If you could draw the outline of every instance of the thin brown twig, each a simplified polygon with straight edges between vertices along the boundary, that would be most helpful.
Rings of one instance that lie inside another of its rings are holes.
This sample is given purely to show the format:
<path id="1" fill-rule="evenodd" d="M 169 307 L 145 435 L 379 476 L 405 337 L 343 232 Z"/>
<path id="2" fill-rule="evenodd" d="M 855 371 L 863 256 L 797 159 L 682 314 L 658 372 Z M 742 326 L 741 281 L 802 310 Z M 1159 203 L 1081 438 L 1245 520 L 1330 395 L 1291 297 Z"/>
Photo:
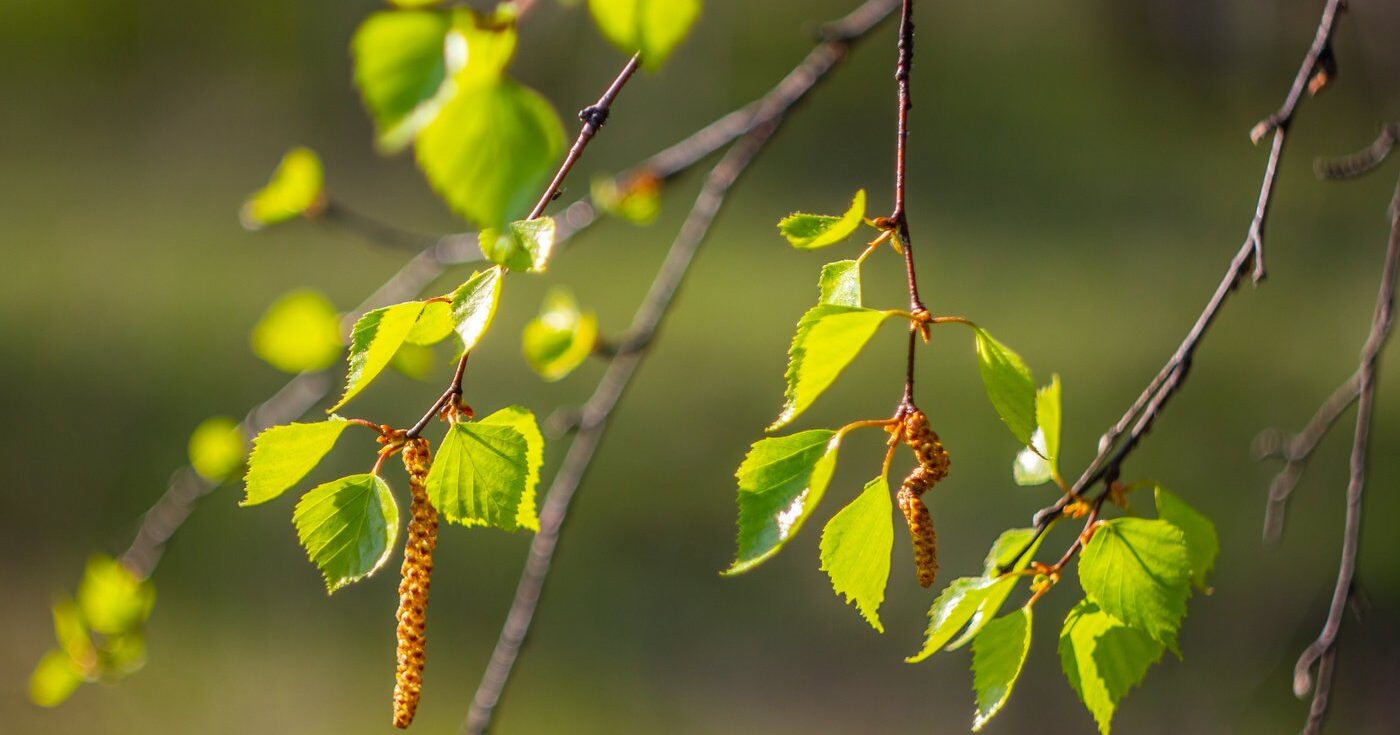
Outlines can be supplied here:
<path id="1" fill-rule="evenodd" d="M 754 125 L 712 170 L 627 332 L 632 348 L 612 354 L 606 372 L 591 397 L 577 413 L 577 431 L 545 497 L 537 533 L 502 630 L 462 728 L 462 733 L 484 733 L 489 727 L 530 630 L 571 503 L 601 443 L 609 419 L 633 377 L 670 308 L 697 251 L 704 240 L 730 189 L 771 137 L 784 115 L 820 81 L 847 53 L 851 45 L 894 11 L 894 0 L 868 0 L 855 11 L 828 27 L 823 41 L 798 66 L 756 104 Z"/>
<path id="2" fill-rule="evenodd" d="M 892 227 L 896 230 L 903 253 L 911 313 L 918 315 L 927 311 L 920 297 L 906 205 L 907 142 L 909 131 L 909 114 L 912 104 L 910 89 L 914 50 L 913 0 L 902 0 L 897 50 L 898 56 L 895 75 L 897 94 L 896 152 L 894 209 L 889 218 Z M 914 400 L 917 336 L 925 327 L 915 321 L 910 326 L 907 348 L 904 390 L 897 414 L 915 410 Z"/>
<path id="3" fill-rule="evenodd" d="M 1391 333 L 1396 287 L 1397 271 L 1400 267 L 1400 181 L 1398 181 L 1390 205 L 1390 231 L 1376 306 L 1368 335 L 1360 357 L 1360 376 L 1354 437 L 1350 456 L 1343 541 L 1337 579 L 1327 617 L 1318 638 L 1302 653 L 1295 666 L 1293 689 L 1296 696 L 1303 697 L 1312 689 L 1313 700 L 1304 732 L 1308 735 L 1319 733 L 1325 718 L 1332 679 L 1332 660 L 1344 613 L 1353 591 L 1362 522 L 1364 493 L 1368 462 L 1368 450 L 1374 404 L 1376 375 L 1381 354 Z M 1322 659 L 1315 687 L 1309 670 Z"/>

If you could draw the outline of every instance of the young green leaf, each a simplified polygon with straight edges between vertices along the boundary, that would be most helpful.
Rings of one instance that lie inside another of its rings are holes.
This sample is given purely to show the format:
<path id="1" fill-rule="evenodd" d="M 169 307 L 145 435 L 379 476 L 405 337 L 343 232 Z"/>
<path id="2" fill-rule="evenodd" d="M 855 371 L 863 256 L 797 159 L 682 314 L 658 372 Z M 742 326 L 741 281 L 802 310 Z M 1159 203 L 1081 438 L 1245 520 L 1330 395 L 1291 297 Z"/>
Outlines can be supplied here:
<path id="1" fill-rule="evenodd" d="M 253 353 L 279 371 L 291 373 L 320 371 L 328 368 L 338 360 L 342 350 L 340 318 L 334 306 L 321 293 L 311 290 L 298 290 L 285 294 L 272 304 L 254 327 L 250 340 Z"/>
<path id="2" fill-rule="evenodd" d="M 1061 444 L 1062 413 L 1061 402 L 1061 384 L 1058 374 L 1052 374 L 1051 382 L 1037 391 L 1035 398 L 1035 412 L 1037 427 L 1042 433 L 1044 441 L 1043 452 L 1053 468 L 1057 471 Z"/>
<path id="3" fill-rule="evenodd" d="M 738 547 L 735 561 L 723 574 L 730 575 L 746 572 L 774 555 L 800 528 L 822 497 L 834 471 L 840 441 L 834 431 L 821 429 L 801 432 L 787 436 L 762 439 L 754 444 L 736 473 L 738 484 Z"/>
<path id="4" fill-rule="evenodd" d="M 341 398 L 327 412 L 332 412 L 344 406 L 370 384 L 389 363 L 415 324 L 424 306 L 422 302 L 412 301 L 369 311 L 357 321 L 352 331 L 345 391 Z"/>
<path id="5" fill-rule="evenodd" d="M 437 344 L 453 333 L 455 325 L 453 320 L 451 304 L 445 301 L 432 301 L 426 303 L 416 322 L 405 338 L 405 343 L 410 345 L 427 346 Z"/>
<path id="6" fill-rule="evenodd" d="M 1045 442 L 1045 434 L 1038 426 L 1031 436 L 1031 443 L 1018 452 L 1013 463 L 1013 479 L 1019 486 L 1036 486 L 1051 481 L 1054 472 L 1050 461 L 1046 459 L 1047 453 Z"/>
<path id="7" fill-rule="evenodd" d="M 1113 715 L 1118 704 L 1130 689 L 1140 684 L 1148 669 L 1161 658 L 1165 646 L 1140 630 L 1127 626 L 1102 610 L 1088 599 L 1083 599 L 1071 610 L 1066 619 L 1059 640 L 1058 649 L 1063 671 L 1070 684 L 1095 719 L 1101 735 L 1109 735 Z"/>
<path id="8" fill-rule="evenodd" d="M 245 477 L 246 495 L 240 505 L 247 506 L 256 505 L 274 499 L 305 477 L 333 447 L 340 435 L 351 424 L 343 418 L 333 415 L 325 421 L 312 423 L 293 423 L 267 428 L 256 437 Z"/>
<path id="9" fill-rule="evenodd" d="M 564 129 L 551 104 L 535 92 L 507 78 L 459 84 L 460 89 L 419 134 L 415 148 L 416 159 L 434 190 L 458 213 L 481 228 L 498 228 L 527 212 L 564 146 Z"/>
<path id="10" fill-rule="evenodd" d="M 1191 566 L 1184 535 L 1177 527 L 1166 521 L 1127 517 L 1110 520 L 1099 525 L 1082 553 L 1079 569 L 1079 579 L 1087 597 L 1106 612 L 1132 627 L 1141 629 L 1153 638 L 1175 649 L 1175 636 L 1186 610 L 1185 605 L 1189 592 Z"/>
<path id="11" fill-rule="evenodd" d="M 89 666 L 95 662 L 97 654 L 91 633 L 78 604 L 70 598 L 65 597 L 56 601 L 51 609 L 56 639 L 60 648 L 66 652 L 68 656 L 76 662 L 83 662 Z"/>
<path id="12" fill-rule="evenodd" d="M 1202 590 L 1207 589 L 1206 577 L 1213 569 L 1220 547 L 1218 536 L 1214 525 L 1208 518 L 1159 485 L 1155 490 L 1155 499 L 1159 517 L 1175 526 L 1182 532 L 1190 560 L 1191 576 L 1194 586 Z"/>
<path id="13" fill-rule="evenodd" d="M 1036 536 L 1034 528 L 1020 528 L 1004 531 L 994 543 L 985 560 L 984 577 L 998 578 L 996 583 L 989 588 L 968 622 L 966 628 L 960 636 L 945 647 L 949 651 L 958 649 L 971 642 L 984 626 L 997 616 L 1007 599 L 1023 577 L 1015 573 L 1028 567 L 1046 534 Z M 1009 573 L 1003 576 L 998 573 L 1006 567 Z M 1023 549 L 1023 554 L 1013 559 Z"/>
<path id="14" fill-rule="evenodd" d="M 444 84 L 456 70 L 448 65 L 461 65 L 465 53 L 447 53 L 447 36 L 452 24 L 449 14 L 444 12 L 380 11 L 370 15 L 355 32 L 351 44 L 355 83 L 375 125 L 381 150 L 398 150 L 411 141 L 418 131 L 432 119 L 441 103 L 440 95 L 454 91 L 450 87 L 444 91 Z"/>
<path id="15" fill-rule="evenodd" d="M 598 329 L 596 316 L 591 312 L 582 312 L 569 289 L 556 287 L 547 294 L 539 314 L 525 326 L 522 336 L 522 350 L 527 363 L 540 377 L 552 382 L 562 379 L 584 362 L 592 353 L 597 343 Z"/>
<path id="16" fill-rule="evenodd" d="M 83 618 L 92 630 L 105 635 L 116 635 L 132 631 L 145 622 L 154 604 L 155 588 L 149 581 L 139 579 L 126 567 L 115 559 L 104 555 L 94 555 L 88 561 L 77 591 L 76 600 Z"/>
<path id="17" fill-rule="evenodd" d="M 37 706 L 49 708 L 55 707 L 65 702 L 81 684 L 88 679 L 88 675 L 82 671 L 69 655 L 62 650 L 54 649 L 44 654 L 31 674 L 28 684 L 28 696 L 31 702 Z"/>
<path id="18" fill-rule="evenodd" d="M 292 519 L 299 538 L 310 560 L 322 571 L 329 593 L 371 575 L 385 563 L 391 554 L 398 531 L 398 510 L 389 487 L 381 478 L 370 473 L 341 478 L 321 485 L 307 492 L 296 505 Z"/>
<path id="19" fill-rule="evenodd" d="M 866 192 L 862 189 L 856 192 L 851 205 L 843 215 L 839 216 L 810 214 L 800 212 L 791 214 L 781 220 L 778 225 L 780 234 L 795 248 L 804 249 L 816 249 L 839 243 L 851 235 L 860 225 L 864 218 L 866 203 Z"/>
<path id="20" fill-rule="evenodd" d="M 892 514 L 893 510 L 888 483 L 883 476 L 868 482 L 860 495 L 830 519 L 823 531 L 820 546 L 821 568 L 828 573 L 836 593 L 844 596 L 848 603 L 854 603 L 862 616 L 878 632 L 884 632 L 877 612 L 883 601 L 889 577 L 894 536 Z"/>
<path id="21" fill-rule="evenodd" d="M 660 68 L 685 37 L 700 14 L 701 0 L 589 0 L 588 5 L 594 20 L 605 38 L 624 53 L 640 52 L 643 66 L 652 70 Z"/>
<path id="22" fill-rule="evenodd" d="M 972 730 L 977 732 L 1000 711 L 1008 699 L 1021 672 L 1031 643 L 1032 623 L 1032 608 L 1027 606 L 989 622 L 973 642 L 973 670 L 977 709 Z"/>
<path id="23" fill-rule="evenodd" d="M 536 493 L 540 478 L 545 441 L 534 415 L 529 410 L 519 406 L 511 406 L 497 411 L 475 422 L 478 425 L 508 427 L 518 432 L 526 441 L 526 466 L 527 470 L 525 486 L 520 498 L 516 521 L 519 527 L 532 531 L 538 531 L 538 519 L 536 507 Z"/>
<path id="24" fill-rule="evenodd" d="M 429 499 L 447 521 L 469 526 L 485 525 L 512 532 L 528 526 L 521 523 L 522 506 L 532 475 L 537 483 L 538 464 L 531 463 L 530 443 L 521 432 L 504 420 L 499 423 L 469 422 L 456 423 L 448 431 L 433 460 L 426 487 Z M 534 516 L 532 508 L 527 515 L 527 521 Z"/>
<path id="25" fill-rule="evenodd" d="M 819 285 L 820 293 L 819 303 L 823 304 L 858 308 L 862 306 L 862 296 L 860 263 L 855 260 L 842 260 L 826 264 L 822 268 Z"/>
<path id="26" fill-rule="evenodd" d="M 197 426 L 188 441 L 188 455 L 190 464 L 201 477 L 213 483 L 221 483 L 235 474 L 242 465 L 247 452 L 247 441 L 238 422 L 231 417 L 217 416 L 206 419 Z"/>
<path id="27" fill-rule="evenodd" d="M 501 268 L 494 267 L 475 273 L 454 292 L 451 298 L 451 317 L 458 335 L 462 342 L 462 350 L 467 353 L 474 348 L 491 323 L 497 308 L 500 296 Z"/>
<path id="28" fill-rule="evenodd" d="M 1007 427 L 1020 443 L 1029 445 L 1035 425 L 1035 410 L 1036 390 L 1034 381 L 1029 370 L 1018 355 L 980 328 L 976 328 L 975 332 L 979 371 L 989 400 Z"/>
<path id="29" fill-rule="evenodd" d="M 325 206 L 324 175 L 321 162 L 315 151 L 300 146 L 288 151 L 281 160 L 266 186 L 250 195 L 240 211 L 240 219 L 244 227 L 254 230 L 301 216 L 313 216 L 321 211 Z"/>
<path id="30" fill-rule="evenodd" d="M 481 251 L 487 259 L 515 271 L 544 272 L 556 241 L 556 223 L 552 217 L 541 217 L 536 219 L 511 222 L 503 230 L 485 229 L 478 236 Z"/>
<path id="31" fill-rule="evenodd" d="M 929 612 L 929 622 L 925 635 L 925 643 L 919 652 L 905 659 L 907 663 L 918 663 L 933 655 L 952 639 L 967 624 L 994 586 L 1002 582 L 994 577 L 961 577 L 952 581 L 935 600 Z"/>
<path id="32" fill-rule="evenodd" d="M 766 430 L 773 431 L 788 424 L 808 408 L 855 358 L 890 314 L 883 311 L 832 305 L 818 305 L 807 311 L 800 320 L 789 351 L 789 363 L 786 373 L 786 401 L 780 415 Z"/>

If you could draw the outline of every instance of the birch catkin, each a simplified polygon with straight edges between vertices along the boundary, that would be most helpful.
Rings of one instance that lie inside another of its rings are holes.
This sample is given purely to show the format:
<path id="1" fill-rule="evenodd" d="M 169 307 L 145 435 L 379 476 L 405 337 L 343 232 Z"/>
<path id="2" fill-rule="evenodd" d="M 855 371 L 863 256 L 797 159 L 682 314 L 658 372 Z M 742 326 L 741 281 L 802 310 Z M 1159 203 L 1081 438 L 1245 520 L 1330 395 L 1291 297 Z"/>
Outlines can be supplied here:
<path id="1" fill-rule="evenodd" d="M 921 498 L 922 494 L 946 477 L 949 469 L 949 456 L 936 433 L 931 430 L 924 412 L 915 410 L 905 416 L 901 427 L 904 441 L 913 451 L 919 464 L 905 479 L 896 496 L 897 503 L 907 522 L 912 540 L 917 578 L 921 586 L 928 587 L 934 583 L 937 574 L 936 535 L 929 511 Z"/>
<path id="2" fill-rule="evenodd" d="M 425 659 L 425 616 L 438 527 L 438 515 L 427 498 L 426 483 L 431 461 L 427 441 L 420 438 L 410 440 L 403 449 L 403 460 L 409 476 L 411 497 L 410 517 L 399 591 L 400 599 L 397 615 L 397 664 L 394 697 L 394 725 L 400 729 L 407 728 L 413 720 L 420 697 Z"/>

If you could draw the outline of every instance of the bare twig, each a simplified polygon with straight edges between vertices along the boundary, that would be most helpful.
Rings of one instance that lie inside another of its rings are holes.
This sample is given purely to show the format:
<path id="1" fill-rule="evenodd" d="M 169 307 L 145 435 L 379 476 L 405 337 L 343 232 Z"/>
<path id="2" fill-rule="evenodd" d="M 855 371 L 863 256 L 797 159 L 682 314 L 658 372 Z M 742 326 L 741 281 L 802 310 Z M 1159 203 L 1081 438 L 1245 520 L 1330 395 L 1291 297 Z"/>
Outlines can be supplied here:
<path id="1" fill-rule="evenodd" d="M 1327 617 L 1319 636 L 1300 656 L 1294 671 L 1294 693 L 1301 698 L 1313 690 L 1313 700 L 1304 732 L 1310 735 L 1320 732 L 1326 714 L 1336 641 L 1348 601 L 1352 594 L 1359 546 L 1363 508 L 1362 504 L 1368 463 L 1368 448 L 1374 401 L 1377 366 L 1392 328 L 1397 271 L 1400 260 L 1400 181 L 1398 181 L 1390 206 L 1390 232 L 1377 302 L 1367 339 L 1361 352 L 1355 429 L 1349 465 L 1350 476 L 1346 494 L 1346 508 L 1343 541 L 1337 579 Z M 1309 670 L 1320 661 L 1316 687 Z"/>
<path id="2" fill-rule="evenodd" d="M 603 438 L 607 422 L 633 377 L 682 284 L 694 256 L 704 240 L 731 187 L 765 145 L 788 110 L 798 102 L 847 54 L 849 47 L 894 10 L 893 0 L 870 0 L 844 19 L 828 26 L 824 41 L 756 105 L 751 129 L 712 170 L 627 332 L 629 349 L 615 352 L 593 395 L 576 414 L 577 431 L 566 456 L 549 489 L 540 516 L 540 530 L 535 536 L 510 609 L 462 729 L 464 733 L 484 733 L 489 726 L 527 638 L 572 500 Z"/>
<path id="3" fill-rule="evenodd" d="M 895 75 L 897 86 L 897 136 L 895 178 L 895 199 L 894 210 L 889 219 L 892 227 L 896 229 L 903 252 L 911 314 L 926 314 L 927 310 L 919 295 L 912 242 L 905 203 L 906 192 L 907 148 L 909 113 L 912 106 L 910 87 L 914 50 L 913 0 L 902 0 L 897 50 L 898 56 Z M 904 391 L 898 412 L 915 411 L 914 398 L 917 334 L 926 327 L 916 320 L 911 320 L 907 345 Z"/>

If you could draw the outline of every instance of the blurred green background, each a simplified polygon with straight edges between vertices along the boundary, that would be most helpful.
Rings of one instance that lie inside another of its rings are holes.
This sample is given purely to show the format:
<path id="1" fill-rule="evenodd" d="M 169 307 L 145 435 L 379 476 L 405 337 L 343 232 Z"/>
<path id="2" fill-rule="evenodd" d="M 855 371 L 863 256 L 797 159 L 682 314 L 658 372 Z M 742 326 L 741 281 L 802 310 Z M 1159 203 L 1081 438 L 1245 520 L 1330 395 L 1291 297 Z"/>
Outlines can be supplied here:
<path id="1" fill-rule="evenodd" d="M 389 733 L 396 575 L 389 572 L 328 598 L 290 528 L 291 500 L 240 510 L 233 485 L 211 495 L 173 542 L 159 570 L 147 668 L 119 686 L 86 686 L 57 711 L 39 710 L 24 699 L 29 669 L 52 641 L 49 601 L 74 585 L 92 550 L 120 551 L 184 454 L 187 435 L 207 414 L 241 414 L 285 379 L 249 354 L 247 332 L 271 299 L 296 286 L 315 285 L 348 309 L 393 271 L 403 256 L 303 222 L 252 235 L 238 227 L 237 207 L 290 145 L 308 144 L 324 154 L 333 197 L 420 232 L 460 229 L 405 157 L 381 159 L 350 81 L 346 45 L 373 1 L 12 0 L 0 5 L 0 350 L 0 453 L 8 483 L 0 498 L 0 730 L 9 733 Z M 820 256 L 790 251 L 772 225 L 793 208 L 839 211 L 858 186 L 887 208 L 893 144 L 893 26 L 887 26 L 801 108 L 732 198 L 579 495 L 531 641 L 498 720 L 502 733 L 966 732 L 973 709 L 966 650 L 909 667 L 933 593 L 916 587 L 901 530 L 881 637 L 835 598 L 818 566 L 816 522 L 773 562 L 740 579 L 721 579 L 735 535 L 732 470 L 780 404 L 784 355 L 795 318 L 813 301 Z M 1177 345 L 1245 233 L 1266 151 L 1249 145 L 1246 131 L 1279 103 L 1315 28 L 1319 0 L 1086 0 L 1070 3 L 920 3 L 910 193 L 924 295 L 934 312 L 970 315 L 1022 353 L 1043 381 L 1057 371 L 1065 381 L 1066 467 L 1082 468 L 1100 435 Z M 1181 637 L 1184 661 L 1167 658 L 1119 708 L 1118 732 L 1295 732 L 1307 707 L 1289 694 L 1293 660 L 1321 624 L 1337 566 L 1350 415 L 1323 448 L 1293 502 L 1284 543 L 1260 545 L 1263 498 L 1272 469 L 1249 458 L 1250 439 L 1265 426 L 1296 428 L 1352 369 L 1371 315 L 1395 167 L 1353 184 L 1316 183 L 1309 159 L 1362 147 L 1400 108 L 1400 7 L 1386 0 L 1353 0 L 1336 36 L 1341 75 L 1333 90 L 1305 104 L 1291 139 L 1269 232 L 1270 280 L 1237 296 L 1200 352 L 1190 382 L 1126 472 L 1159 480 L 1217 521 L 1223 544 L 1211 596 L 1193 598 Z M 661 73 L 636 79 L 569 185 L 577 195 L 594 172 L 616 171 L 768 88 L 808 50 L 813 23 L 854 8 L 855 1 L 709 2 L 697 31 Z M 611 331 L 623 328 L 694 193 L 694 176 L 668 194 L 662 219 L 647 229 L 610 221 L 582 236 L 544 277 L 514 279 L 466 385 L 479 411 L 521 402 L 542 415 L 588 394 L 599 366 L 546 386 L 524 367 L 517 336 L 549 284 L 569 283 Z M 921 362 L 921 402 L 953 454 L 953 476 L 931 496 L 946 578 L 975 572 L 990 542 L 1052 497 L 1011 484 L 1013 445 L 982 396 L 967 335 L 940 330 Z M 1400 512 L 1400 373 L 1392 361 L 1382 375 L 1360 574 L 1366 606 L 1344 626 L 1331 732 L 1395 732 L 1400 674 L 1400 549 L 1389 535 Z M 425 693 L 415 732 L 453 732 L 464 714 L 510 599 L 529 538 L 449 527 L 438 550 Z M 525 24 L 515 73 L 567 113 L 593 100 L 623 59 L 600 40 L 582 10 L 544 2 Z M 1076 598 L 1073 580 L 1044 601 L 1028 672 L 990 732 L 1092 732 L 1093 724 L 1058 671 L 1055 622 Z M 803 421 L 804 427 L 886 414 L 899 393 L 902 338 L 891 328 Z M 445 381 L 446 360 L 428 384 L 386 377 L 353 412 L 405 424 Z M 858 437 L 847 446 L 820 522 L 854 495 L 880 459 L 877 437 Z M 902 304 L 901 271 L 887 254 L 867 269 L 867 303 Z M 371 445 L 347 443 L 314 477 L 362 467 Z M 1045 548 L 1050 557 L 1073 537 L 1062 529 Z"/>

